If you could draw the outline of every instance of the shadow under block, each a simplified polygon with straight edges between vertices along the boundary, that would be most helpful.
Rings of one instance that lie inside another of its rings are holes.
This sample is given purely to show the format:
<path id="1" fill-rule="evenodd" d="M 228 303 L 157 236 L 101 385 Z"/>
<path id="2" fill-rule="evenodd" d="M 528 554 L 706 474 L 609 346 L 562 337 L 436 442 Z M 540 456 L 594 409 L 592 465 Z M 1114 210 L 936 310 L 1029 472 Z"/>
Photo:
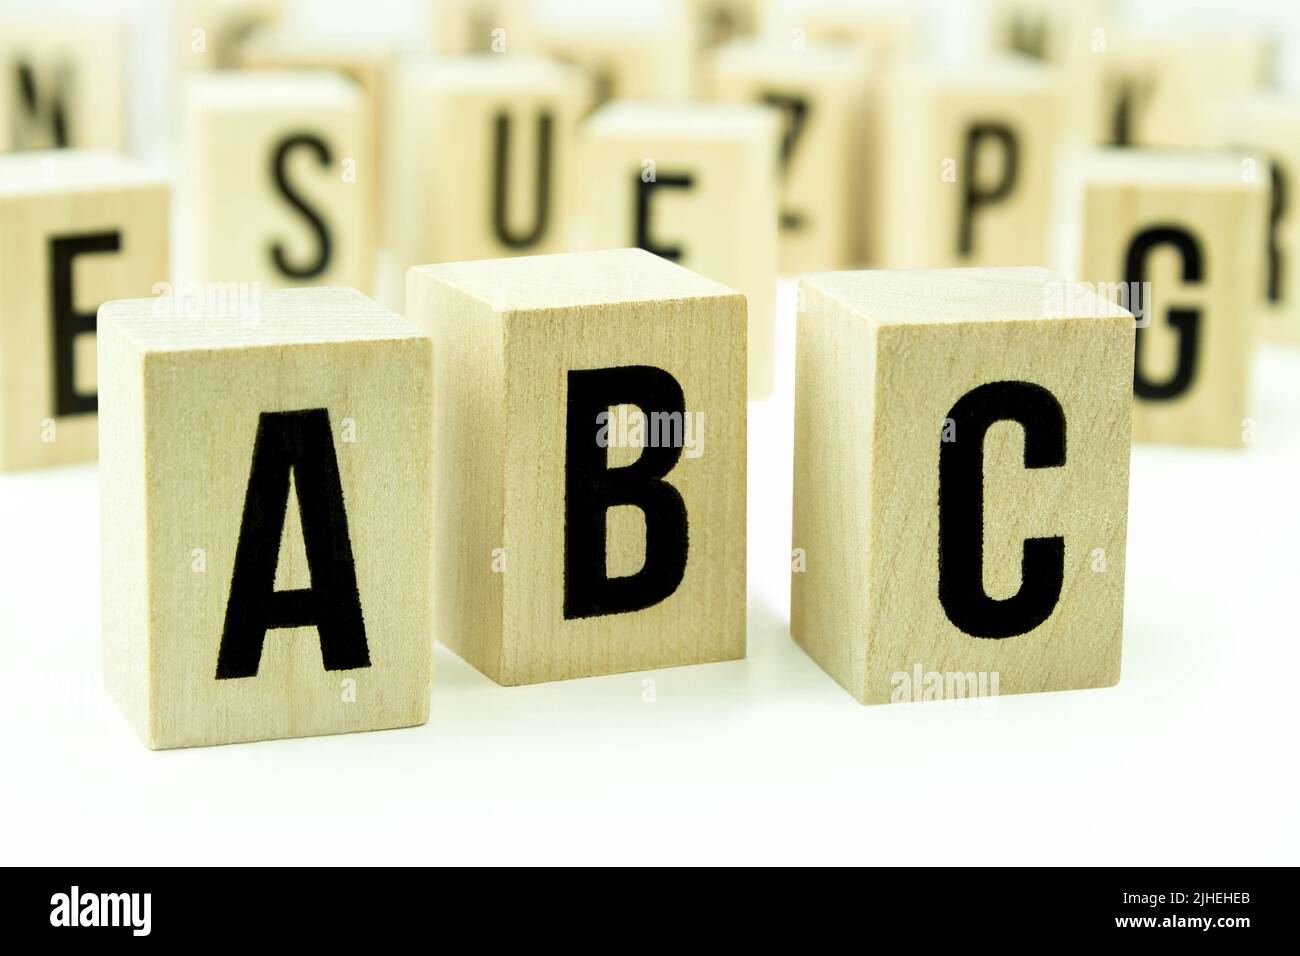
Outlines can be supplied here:
<path id="1" fill-rule="evenodd" d="M 101 494 L 105 671 L 108 688 L 138 733 L 154 749 L 411 726 L 427 721 L 432 663 L 432 355 L 429 337 L 352 289 L 268 291 L 256 317 L 159 314 L 154 299 L 108 302 L 101 308 Z"/>
<path id="2" fill-rule="evenodd" d="M 119 16 L 101 11 L 79 11 L 76 18 L 51 12 L 0 10 L 0 150 L 87 148 L 119 151 L 123 146 L 125 133 L 124 101 L 123 24 Z"/>
<path id="3" fill-rule="evenodd" d="M 1045 265 L 1050 259 L 1050 228 L 1063 99 L 1057 71 L 1044 65 L 1006 61 L 970 68 L 906 68 L 890 79 L 885 122 L 890 144 L 883 233 L 884 261 L 895 268 Z"/>
<path id="4" fill-rule="evenodd" d="M 746 649 L 746 492 L 745 301 L 738 293 L 641 250 L 626 249 L 418 267 L 408 274 L 408 316 L 434 333 L 435 371 L 435 601 L 438 639 L 494 681 L 511 685 L 742 658 Z"/>
<path id="5" fill-rule="evenodd" d="M 1254 157 L 1125 149 L 1097 151 L 1079 159 L 1071 173 L 1071 194 L 1081 211 L 1077 275 L 1083 280 L 1129 296 L 1126 302 L 1139 318 L 1134 387 L 1133 440 L 1236 447 L 1242 443 L 1248 407 L 1250 361 L 1264 276 L 1265 188 L 1259 176 L 1247 175 L 1258 163 Z"/>
<path id="6" fill-rule="evenodd" d="M 1206 113 L 1211 135 L 1217 137 L 1220 145 L 1243 150 L 1259 157 L 1259 166 L 1251 171 L 1264 182 L 1268 196 L 1266 225 L 1259 238 L 1264 259 L 1264 290 L 1258 325 L 1259 334 L 1266 340 L 1300 345 L 1300 94 L 1270 92 L 1222 101 Z"/>
<path id="7" fill-rule="evenodd" d="M 593 113 L 583 128 L 582 175 L 593 248 L 640 247 L 744 293 L 748 301 L 749 398 L 766 398 L 773 386 L 773 333 L 778 263 L 779 124 L 776 112 L 762 106 L 707 103 L 674 104 L 636 101 L 613 103 Z"/>
<path id="8" fill-rule="evenodd" d="M 364 164 L 371 155 L 372 134 L 364 94 L 350 79 L 328 72 L 221 72 L 191 77 L 187 90 L 189 155 L 187 193 L 192 222 L 190 278 L 203 281 L 259 283 L 268 286 L 345 285 L 368 291 L 373 284 L 374 224 Z"/>
<path id="9" fill-rule="evenodd" d="M 707 85 L 715 98 L 730 102 L 754 103 L 775 109 L 782 119 L 781 165 L 780 268 L 787 275 L 846 267 L 854 260 L 855 211 L 863 209 L 865 198 L 858 185 L 863 181 L 863 127 L 866 104 L 867 60 L 856 50 L 830 46 L 796 52 L 783 45 L 766 42 L 740 41 L 720 47 L 710 58 Z"/>
<path id="10" fill-rule="evenodd" d="M 854 697 L 867 704 L 924 698 L 897 694 L 914 672 L 985 676 L 1004 694 L 1114 685 L 1120 674 L 1134 325 L 1131 314 L 1095 296 L 1063 297 L 1064 279 L 1047 270 L 1017 268 L 823 273 L 801 280 L 796 363 L 793 546 L 804 561 L 792 574 L 792 633 L 799 644 Z"/>
<path id="11" fill-rule="evenodd" d="M 169 189 L 165 182 L 138 164 L 109 153 L 60 149 L 0 156 L 0 471 L 95 460 L 97 447 L 96 310 L 105 299 L 155 294 L 155 284 L 169 280 Z"/>
<path id="12" fill-rule="evenodd" d="M 572 204 L 576 130 L 587 103 L 584 82 L 576 68 L 525 54 L 450 57 L 402 65 L 394 130 L 396 244 L 405 265 L 556 252 L 572 248 Z"/>

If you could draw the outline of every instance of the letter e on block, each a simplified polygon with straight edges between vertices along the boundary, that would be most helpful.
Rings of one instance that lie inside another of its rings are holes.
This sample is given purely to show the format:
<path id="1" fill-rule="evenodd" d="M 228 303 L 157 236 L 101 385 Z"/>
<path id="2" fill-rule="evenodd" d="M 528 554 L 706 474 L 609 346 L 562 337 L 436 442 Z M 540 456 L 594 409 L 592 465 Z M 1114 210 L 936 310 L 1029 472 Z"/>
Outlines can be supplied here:
<path id="1" fill-rule="evenodd" d="M 157 316 L 151 300 L 113 301 L 100 309 L 101 461 L 105 667 L 108 689 L 150 748 L 167 748 L 411 726 L 427 721 L 432 661 L 432 585 L 431 342 L 414 326 L 351 289 L 273 291 L 262 297 L 260 320 L 247 323 L 222 315 Z M 194 574 L 191 555 L 197 547 L 206 552 L 206 573 Z M 346 421 L 355 423 L 354 441 L 345 439 Z"/>
<path id="2" fill-rule="evenodd" d="M 802 279 L 797 338 L 793 546 L 807 553 L 806 571 L 792 574 L 792 631 L 799 644 L 835 679 L 864 704 L 890 702 L 893 675 L 921 670 L 982 675 L 1003 694 L 1108 686 L 1120 677 L 1134 329 L 1130 313 L 1044 269 L 1015 268 L 822 273 Z M 1107 556 L 1104 573 L 1093 573 L 1092 554 L 1100 547 Z"/>
<path id="3" fill-rule="evenodd" d="M 437 487 L 435 549 L 439 639 L 499 684 L 518 684 L 740 658 L 745 653 L 745 439 L 746 401 L 745 302 L 741 294 L 642 250 L 626 249 L 415 267 L 408 273 L 407 300 L 410 318 L 434 331 Z M 502 547 L 508 562 L 492 560 Z"/>

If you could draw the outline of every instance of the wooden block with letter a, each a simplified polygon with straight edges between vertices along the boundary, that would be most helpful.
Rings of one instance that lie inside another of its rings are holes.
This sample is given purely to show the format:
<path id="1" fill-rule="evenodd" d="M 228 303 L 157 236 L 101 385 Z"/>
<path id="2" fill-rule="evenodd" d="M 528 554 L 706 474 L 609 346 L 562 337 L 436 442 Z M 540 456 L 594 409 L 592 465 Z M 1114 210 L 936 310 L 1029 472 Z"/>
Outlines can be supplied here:
<path id="1" fill-rule="evenodd" d="M 573 248 L 572 194 L 577 126 L 586 106 L 586 90 L 579 72 L 573 67 L 525 54 L 445 57 L 402 65 L 394 134 L 395 225 L 395 246 L 406 266 L 434 262 L 556 252 Z"/>
<path id="2" fill-rule="evenodd" d="M 1249 366 L 1264 278 L 1265 192 L 1256 157 L 1217 153 L 1117 149 L 1098 151 L 1080 159 L 1072 174 L 1072 194 L 1081 215 L 1076 275 L 1112 296 L 1121 295 L 1139 317 L 1134 378 L 1134 440 L 1231 446 L 1242 444 L 1248 409 Z"/>
<path id="3" fill-rule="evenodd" d="M 101 485 L 104 650 L 107 687 L 137 732 L 154 749 L 411 726 L 427 721 L 431 675 L 432 357 L 429 337 L 352 289 L 273 290 L 238 306 L 152 299 L 112 301 L 100 309 Z"/>
<path id="4" fill-rule="evenodd" d="M 757 103 L 777 109 L 782 119 L 781 168 L 782 172 L 780 254 L 781 271 L 786 275 L 845 267 L 853 260 L 855 214 L 866 202 L 860 188 L 864 173 L 862 156 L 867 64 L 865 56 L 856 49 L 832 46 L 810 47 L 802 52 L 765 42 L 739 41 L 720 48 L 710 58 L 708 84 L 714 96 L 724 101 Z"/>
<path id="5" fill-rule="evenodd" d="M 329 72 L 222 72 L 195 77 L 188 87 L 189 176 L 185 193 L 193 230 L 187 235 L 189 276 L 207 281 L 260 283 L 267 286 L 344 285 L 368 291 L 374 279 L 374 220 L 365 185 L 375 173 L 364 168 L 373 153 L 364 95 L 352 80 Z"/>
<path id="6" fill-rule="evenodd" d="M 1074 288 L 1049 270 L 1011 268 L 824 273 L 802 279 L 797 339 L 792 600 L 792 634 L 810 655 L 857 699 L 866 703 L 1110 686 L 1120 678 L 1134 318 L 1120 307 Z"/>
<path id="7" fill-rule="evenodd" d="M 125 136 L 123 39 L 124 25 L 119 16 L 99 10 L 79 11 L 76 17 L 49 12 L 0 11 L 0 151 L 70 147 L 121 150 Z"/>
<path id="8" fill-rule="evenodd" d="M 439 639 L 485 674 L 502 684 L 519 684 L 740 658 L 745 654 L 745 302 L 736 292 L 641 250 L 626 249 L 417 267 L 408 274 L 408 316 L 433 331 L 435 358 L 435 602 Z"/>
<path id="9" fill-rule="evenodd" d="M 778 192 L 779 136 L 777 113 L 757 105 L 628 101 L 609 104 L 591 115 L 584 127 L 582 171 L 591 242 L 597 249 L 635 245 L 743 292 L 748 300 L 749 397 L 765 398 L 772 390 L 775 287 L 778 259 Z"/>
<path id="10" fill-rule="evenodd" d="M 1265 340 L 1300 345 L 1300 94 L 1269 91 L 1217 102 L 1207 113 L 1208 136 L 1215 136 L 1222 144 L 1247 151 L 1259 158 L 1258 168 L 1247 170 L 1263 181 L 1268 194 L 1267 225 L 1259 238 L 1264 258 L 1264 290 L 1258 330 Z"/>
<path id="11" fill-rule="evenodd" d="M 125 296 L 147 296 L 169 278 L 169 189 L 164 181 L 139 164 L 110 153 L 55 149 L 0 156 L 0 470 L 95 460 L 96 452 L 96 310 L 103 300 Z"/>
<path id="12" fill-rule="evenodd" d="M 1063 100 L 1058 72 L 1044 65 L 1006 60 L 973 67 L 918 67 L 902 69 L 892 78 L 885 122 L 890 147 L 882 235 L 883 261 L 894 267 L 1044 265 L 1049 262 L 1050 227 Z"/>

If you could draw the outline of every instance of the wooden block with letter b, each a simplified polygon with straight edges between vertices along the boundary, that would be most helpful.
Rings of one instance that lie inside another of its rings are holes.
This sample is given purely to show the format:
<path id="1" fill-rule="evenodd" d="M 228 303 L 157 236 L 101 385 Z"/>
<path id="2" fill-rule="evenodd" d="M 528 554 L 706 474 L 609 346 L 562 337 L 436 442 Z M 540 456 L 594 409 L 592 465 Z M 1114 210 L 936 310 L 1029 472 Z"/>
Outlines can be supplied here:
<path id="1" fill-rule="evenodd" d="M 1263 300 L 1257 329 L 1265 340 L 1300 345 L 1300 96 L 1293 93 L 1261 92 L 1250 96 L 1221 100 L 1206 111 L 1206 126 L 1222 145 L 1243 149 L 1258 157 L 1258 167 L 1246 169 L 1264 182 L 1268 195 L 1267 224 L 1260 238 L 1265 267 Z"/>
<path id="2" fill-rule="evenodd" d="M 830 46 L 797 52 L 778 44 L 744 41 L 724 45 L 713 54 L 709 64 L 709 85 L 714 96 L 725 101 L 758 103 L 778 110 L 784 123 L 781 149 L 782 195 L 780 247 L 781 272 L 788 275 L 848 266 L 854 255 L 855 212 L 866 202 L 859 185 L 863 180 L 863 126 L 866 101 L 867 63 L 864 54 L 853 49 Z"/>
<path id="3" fill-rule="evenodd" d="M 792 599 L 792 635 L 851 694 L 864 703 L 1109 686 L 1120 678 L 1134 327 L 1130 313 L 1042 268 L 823 273 L 801 280 L 797 346 Z M 944 686 L 936 696 L 930 674 Z"/>
<path id="4" fill-rule="evenodd" d="M 1098 151 L 1081 158 L 1071 173 L 1071 193 L 1080 214 L 1076 274 L 1114 298 L 1120 294 L 1138 318 L 1134 380 L 1134 440 L 1226 446 L 1240 446 L 1247 423 L 1250 361 L 1264 279 L 1265 185 L 1258 173 L 1259 159 L 1241 154 L 1118 149 Z"/>
<path id="5" fill-rule="evenodd" d="M 101 465 L 104 651 L 107 686 L 134 728 L 152 749 L 411 726 L 427 720 L 431 673 L 432 357 L 429 339 L 409 323 L 349 288 L 270 291 L 251 304 L 198 310 L 177 301 L 125 300 L 106 303 L 100 311 Z"/>
<path id="6" fill-rule="evenodd" d="M 169 279 L 169 189 L 165 182 L 140 164 L 106 152 L 55 149 L 0 156 L 0 470 L 95 460 L 96 452 L 96 309 L 105 299 L 154 294 L 156 285 Z"/>
<path id="7" fill-rule="evenodd" d="M 500 684 L 519 684 L 740 658 L 745 653 L 745 301 L 737 292 L 641 250 L 627 249 L 417 267 L 408 274 L 408 315 L 435 335 L 436 568 L 438 639 Z"/>
<path id="8" fill-rule="evenodd" d="M 756 105 L 704 103 L 683 104 L 628 101 L 611 103 L 592 114 L 583 130 L 583 184 L 594 248 L 640 247 L 745 293 L 748 300 L 749 396 L 760 399 L 771 393 L 773 376 L 773 331 L 778 250 L 778 193 L 779 131 L 776 111 Z"/>
<path id="9" fill-rule="evenodd" d="M 1063 101 L 1059 77 L 1052 67 L 1008 60 L 972 67 L 943 68 L 920 66 L 901 69 L 891 80 L 884 122 L 890 144 L 881 242 L 883 262 L 894 267 L 1045 265 L 1049 262 L 1050 223 Z"/>
<path id="10" fill-rule="evenodd" d="M 397 248 L 405 265 L 563 251 L 573 247 L 572 194 L 577 126 L 586 106 L 586 90 L 576 68 L 526 54 L 449 57 L 404 64 L 400 74 L 394 134 L 395 193 L 400 205 L 393 210 Z"/>
<path id="11" fill-rule="evenodd" d="M 344 285 L 366 290 L 372 287 L 374 264 L 374 216 L 367 192 L 375 172 L 365 168 L 371 156 L 371 129 L 365 96 L 352 80 L 329 72 L 224 72 L 194 76 L 188 87 L 189 176 L 185 193 L 191 225 L 187 261 L 190 278 L 219 282 L 256 282 L 267 286 Z"/>

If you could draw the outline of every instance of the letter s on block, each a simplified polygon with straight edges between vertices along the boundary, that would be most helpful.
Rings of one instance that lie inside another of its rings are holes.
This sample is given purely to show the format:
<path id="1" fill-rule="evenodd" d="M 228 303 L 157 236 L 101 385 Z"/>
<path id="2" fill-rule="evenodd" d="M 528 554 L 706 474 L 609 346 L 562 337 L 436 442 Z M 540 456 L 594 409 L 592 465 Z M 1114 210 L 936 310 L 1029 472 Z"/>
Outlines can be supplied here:
<path id="1" fill-rule="evenodd" d="M 996 422 L 1010 419 L 1024 428 L 1024 466 L 1032 469 L 1064 466 L 1066 455 L 1066 422 L 1060 403 L 1046 388 L 1026 382 L 1000 381 L 977 386 L 956 402 L 947 416 L 957 423 L 958 442 L 940 442 L 938 560 L 939 599 L 950 621 L 968 635 L 983 638 L 1005 638 L 1027 633 L 1046 621 L 1057 604 L 1062 589 L 1064 566 L 1064 537 L 1027 538 L 1023 546 L 1021 587 L 1014 596 L 1001 600 L 990 598 L 983 588 L 984 503 L 983 498 L 983 446 L 987 431 Z"/>

